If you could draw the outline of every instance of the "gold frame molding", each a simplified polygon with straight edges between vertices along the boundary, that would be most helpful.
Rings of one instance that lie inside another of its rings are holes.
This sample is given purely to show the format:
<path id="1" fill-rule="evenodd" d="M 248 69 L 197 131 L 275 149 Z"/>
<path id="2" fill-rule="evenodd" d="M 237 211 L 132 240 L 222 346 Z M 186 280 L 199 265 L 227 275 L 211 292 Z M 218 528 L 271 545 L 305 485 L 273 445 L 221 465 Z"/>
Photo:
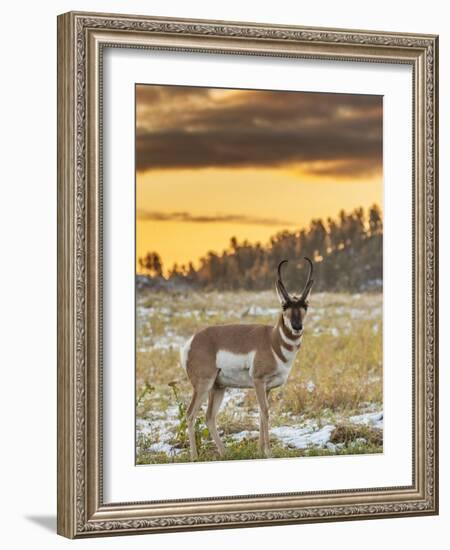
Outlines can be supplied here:
<path id="1" fill-rule="evenodd" d="M 430 35 L 299 27 L 246 23 L 71 12 L 58 16 L 58 496 L 57 533 L 72 538 L 94 536 L 220 528 L 438 514 L 438 256 L 438 183 L 437 164 L 438 144 L 437 125 L 438 103 L 438 36 Z M 105 504 L 102 498 L 102 105 L 102 52 L 104 47 L 124 47 L 231 54 L 397 63 L 410 64 L 413 69 L 413 289 L 413 461 L 412 486 L 403 487 L 228 497 Z"/>

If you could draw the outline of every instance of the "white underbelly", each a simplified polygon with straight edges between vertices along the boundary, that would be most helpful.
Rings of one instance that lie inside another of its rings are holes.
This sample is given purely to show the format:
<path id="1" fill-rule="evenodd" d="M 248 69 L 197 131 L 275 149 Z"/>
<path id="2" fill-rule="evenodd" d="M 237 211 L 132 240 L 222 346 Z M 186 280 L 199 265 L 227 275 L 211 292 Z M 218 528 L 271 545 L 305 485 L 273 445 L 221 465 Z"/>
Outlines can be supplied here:
<path id="1" fill-rule="evenodd" d="M 216 366 L 220 371 L 217 378 L 217 383 L 222 386 L 228 387 L 247 388 L 253 387 L 252 373 L 253 371 L 253 362 L 255 355 L 255 350 L 246 354 L 237 354 L 227 351 L 219 351 L 216 356 Z"/>

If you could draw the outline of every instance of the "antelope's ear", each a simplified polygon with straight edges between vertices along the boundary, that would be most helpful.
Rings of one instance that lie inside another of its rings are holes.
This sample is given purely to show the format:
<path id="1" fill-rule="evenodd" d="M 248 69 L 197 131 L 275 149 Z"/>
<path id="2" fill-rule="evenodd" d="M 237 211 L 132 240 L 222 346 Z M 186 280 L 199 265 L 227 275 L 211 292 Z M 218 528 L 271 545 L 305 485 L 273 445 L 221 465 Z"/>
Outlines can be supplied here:
<path id="1" fill-rule="evenodd" d="M 276 292 L 281 305 L 282 306 L 286 305 L 287 302 L 283 294 L 283 292 L 280 286 L 280 282 L 277 280 L 275 284 Z"/>

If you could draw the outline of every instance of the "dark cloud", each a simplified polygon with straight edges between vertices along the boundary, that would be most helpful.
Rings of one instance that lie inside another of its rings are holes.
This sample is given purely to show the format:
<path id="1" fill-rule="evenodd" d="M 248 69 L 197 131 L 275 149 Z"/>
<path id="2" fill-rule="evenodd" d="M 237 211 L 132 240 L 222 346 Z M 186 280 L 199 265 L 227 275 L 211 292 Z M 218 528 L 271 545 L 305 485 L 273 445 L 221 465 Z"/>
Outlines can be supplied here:
<path id="1" fill-rule="evenodd" d="M 209 88 L 178 86 L 163 86 L 141 85 L 136 85 L 136 101 L 139 103 L 144 103 L 149 102 L 153 103 L 156 101 L 164 102 L 171 98 L 185 98 L 189 96 L 207 96 L 211 93 Z"/>
<path id="2" fill-rule="evenodd" d="M 382 158 L 382 96 L 288 92 L 254 91 L 220 91 L 206 88 L 146 86 L 137 86 L 137 106 L 136 165 L 138 171 L 169 168 L 234 167 L 299 165 L 315 174 L 350 176 L 366 175 L 381 170 Z"/>
<path id="3" fill-rule="evenodd" d="M 187 212 L 173 212 L 169 213 L 165 212 L 153 211 L 139 210 L 137 215 L 140 220 L 167 221 L 198 222 L 196 223 L 234 223 L 243 224 L 266 225 L 278 225 L 282 226 L 291 225 L 291 222 L 274 218 L 268 218 L 258 217 L 236 214 L 199 215 L 194 215 Z"/>

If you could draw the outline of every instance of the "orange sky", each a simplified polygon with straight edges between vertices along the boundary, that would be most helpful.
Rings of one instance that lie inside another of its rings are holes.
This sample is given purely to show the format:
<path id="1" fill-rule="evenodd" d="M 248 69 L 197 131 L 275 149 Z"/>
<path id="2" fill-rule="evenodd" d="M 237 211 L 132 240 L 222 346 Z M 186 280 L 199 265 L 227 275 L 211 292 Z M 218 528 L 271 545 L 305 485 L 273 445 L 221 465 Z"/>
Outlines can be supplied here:
<path id="1" fill-rule="evenodd" d="M 202 88 L 138 85 L 136 89 L 136 167 L 136 259 L 151 251 L 158 251 L 166 269 L 192 261 L 197 265 L 200 257 L 210 250 L 220 252 L 227 247 L 231 236 L 264 243 L 279 230 L 305 228 L 314 217 L 335 217 L 341 209 L 350 210 L 359 206 L 368 207 L 374 203 L 382 205 L 382 155 L 381 148 L 382 102 L 380 96 L 239 90 L 221 90 Z"/>

